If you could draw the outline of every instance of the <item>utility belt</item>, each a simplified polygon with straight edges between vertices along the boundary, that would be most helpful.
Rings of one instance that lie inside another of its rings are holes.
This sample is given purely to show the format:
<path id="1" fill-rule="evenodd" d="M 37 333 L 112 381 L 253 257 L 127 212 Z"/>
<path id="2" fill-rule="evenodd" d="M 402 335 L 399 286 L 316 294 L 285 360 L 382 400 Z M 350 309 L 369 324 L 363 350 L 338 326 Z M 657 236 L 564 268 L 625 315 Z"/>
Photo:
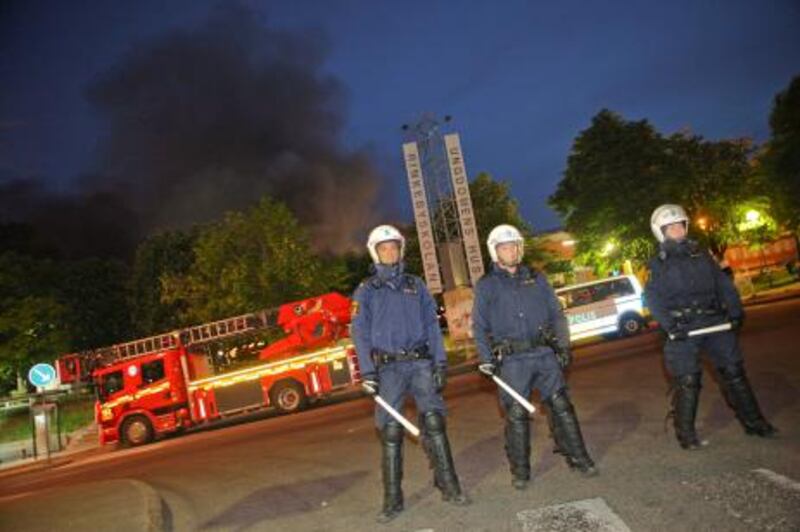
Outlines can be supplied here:
<path id="1" fill-rule="evenodd" d="M 427 359 L 431 359 L 431 355 L 427 346 L 422 346 L 409 350 L 403 350 L 396 352 L 391 352 L 378 349 L 372 349 L 371 356 L 374 363 L 378 365 L 401 361 L 410 361 Z"/>
<path id="2" fill-rule="evenodd" d="M 548 345 L 542 340 L 510 340 L 506 339 L 495 343 L 492 346 L 492 353 L 495 358 L 500 359 L 506 356 L 510 356 L 519 353 L 531 352 L 532 351 L 539 347 L 546 346 Z"/>
<path id="3" fill-rule="evenodd" d="M 723 310 L 719 307 L 715 306 L 713 307 L 708 307 L 704 308 L 696 307 L 690 307 L 675 309 L 670 309 L 669 312 L 670 316 L 674 318 L 684 318 L 689 319 L 696 316 L 714 316 L 723 315 Z"/>

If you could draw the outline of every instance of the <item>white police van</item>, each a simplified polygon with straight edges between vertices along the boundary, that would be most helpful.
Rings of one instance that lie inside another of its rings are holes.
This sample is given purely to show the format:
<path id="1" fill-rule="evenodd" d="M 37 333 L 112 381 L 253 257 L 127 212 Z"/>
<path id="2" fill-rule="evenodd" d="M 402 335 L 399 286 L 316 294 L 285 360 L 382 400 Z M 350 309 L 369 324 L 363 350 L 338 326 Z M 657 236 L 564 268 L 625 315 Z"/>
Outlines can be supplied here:
<path id="1" fill-rule="evenodd" d="M 647 326 L 641 285 L 634 275 L 622 275 L 556 289 L 556 294 L 560 300 L 569 324 L 571 341 L 597 335 L 610 336 L 616 335 L 631 336 L 642 332 Z"/>

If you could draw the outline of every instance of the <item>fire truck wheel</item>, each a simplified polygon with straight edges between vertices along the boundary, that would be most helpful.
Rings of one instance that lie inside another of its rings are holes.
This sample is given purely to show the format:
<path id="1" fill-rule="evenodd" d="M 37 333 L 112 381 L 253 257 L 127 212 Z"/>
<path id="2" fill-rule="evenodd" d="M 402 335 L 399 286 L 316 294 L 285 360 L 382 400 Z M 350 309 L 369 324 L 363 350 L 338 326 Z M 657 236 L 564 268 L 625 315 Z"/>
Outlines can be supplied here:
<path id="1" fill-rule="evenodd" d="M 150 442 L 153 438 L 153 427 L 147 417 L 139 415 L 135 415 L 126 419 L 123 423 L 121 429 L 122 442 L 127 446 L 139 446 Z"/>
<path id="2" fill-rule="evenodd" d="M 293 380 L 284 380 L 275 384 L 270 391 L 270 396 L 271 404 L 279 411 L 283 413 L 289 413 L 298 411 L 303 409 L 308 401 L 302 385 Z"/>

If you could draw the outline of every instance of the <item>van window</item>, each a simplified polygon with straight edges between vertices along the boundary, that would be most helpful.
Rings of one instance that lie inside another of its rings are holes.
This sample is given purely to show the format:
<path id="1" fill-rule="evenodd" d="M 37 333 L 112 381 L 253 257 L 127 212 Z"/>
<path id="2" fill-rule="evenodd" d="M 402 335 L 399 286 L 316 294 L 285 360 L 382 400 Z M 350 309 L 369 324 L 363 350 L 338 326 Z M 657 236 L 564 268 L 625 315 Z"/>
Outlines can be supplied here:
<path id="1" fill-rule="evenodd" d="M 622 278 L 614 280 L 557 292 L 567 309 L 590 304 L 601 301 L 635 294 L 635 290 L 628 278 Z"/>
<path id="2" fill-rule="evenodd" d="M 619 297 L 631 295 L 635 295 L 635 291 L 629 278 L 621 278 L 609 283 L 611 287 L 611 290 L 615 297 Z"/>

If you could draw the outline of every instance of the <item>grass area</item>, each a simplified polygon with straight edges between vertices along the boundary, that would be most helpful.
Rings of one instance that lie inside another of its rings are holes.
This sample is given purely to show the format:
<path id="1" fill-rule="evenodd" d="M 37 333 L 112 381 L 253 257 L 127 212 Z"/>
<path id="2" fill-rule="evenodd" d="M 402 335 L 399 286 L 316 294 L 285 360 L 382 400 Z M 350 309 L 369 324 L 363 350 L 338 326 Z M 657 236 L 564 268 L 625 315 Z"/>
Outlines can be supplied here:
<path id="1" fill-rule="evenodd" d="M 797 282 L 798 278 L 784 270 L 779 271 L 771 271 L 758 275 L 753 278 L 753 286 L 756 292 L 773 288 L 777 288 Z"/>
<path id="2" fill-rule="evenodd" d="M 61 433 L 65 435 L 91 423 L 94 417 L 94 399 L 87 396 L 79 396 L 73 397 L 67 396 L 59 399 L 58 406 L 60 415 Z M 22 409 L 7 413 L 0 413 L 0 443 L 6 443 L 31 438 L 31 422 L 29 409 Z"/>

